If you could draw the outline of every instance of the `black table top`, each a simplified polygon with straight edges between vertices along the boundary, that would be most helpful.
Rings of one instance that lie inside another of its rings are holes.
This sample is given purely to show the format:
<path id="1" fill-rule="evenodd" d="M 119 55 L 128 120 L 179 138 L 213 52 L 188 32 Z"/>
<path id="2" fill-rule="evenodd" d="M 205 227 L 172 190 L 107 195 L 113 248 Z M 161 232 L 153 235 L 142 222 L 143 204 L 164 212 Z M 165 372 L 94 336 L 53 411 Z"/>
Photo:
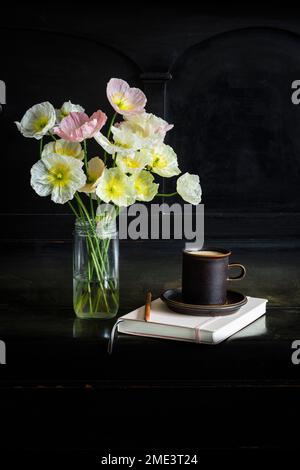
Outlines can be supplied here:
<path id="1" fill-rule="evenodd" d="M 299 260 L 300 248 L 292 244 L 283 248 L 268 243 L 254 244 L 226 243 L 233 250 L 232 261 L 240 262 L 247 266 L 247 277 L 235 287 L 245 294 L 269 299 L 267 314 L 221 344 L 212 346 L 191 344 L 123 335 L 119 335 L 112 356 L 107 353 L 108 340 L 114 320 L 81 320 L 76 318 L 72 309 L 72 299 L 71 242 L 38 241 L 24 242 L 1 242 L 1 281 L 0 338 L 6 342 L 7 364 L 0 367 L 0 387 L 86 387 L 100 388 L 130 386 L 175 387 L 187 387 L 234 386 L 239 387 L 280 386 L 284 384 L 294 387 L 300 386 L 300 368 L 291 362 L 292 342 L 300 338 L 300 269 Z M 154 298 L 167 288 L 180 286 L 181 264 L 181 242 L 123 242 L 120 248 L 120 315 L 128 312 L 144 303 L 145 292 L 150 288 Z"/>
<path id="2" fill-rule="evenodd" d="M 107 352 L 108 337 L 114 321 L 83 321 L 75 318 L 72 308 L 72 242 L 1 242 L 1 274 L 0 339 L 6 341 L 7 365 L 0 365 L 0 412 L 2 428 L 0 450 L 45 451 L 50 455 L 64 451 L 74 456 L 79 452 L 94 453 L 98 457 L 114 449 L 148 449 L 149 453 L 191 449 L 214 460 L 225 449 L 294 449 L 298 447 L 300 367 L 291 363 L 292 342 L 300 338 L 299 244 L 293 242 L 285 244 L 248 242 L 213 243 L 218 246 L 230 247 L 233 252 L 232 261 L 240 262 L 247 266 L 247 277 L 236 286 L 245 294 L 268 298 L 267 314 L 221 344 L 213 346 L 120 335 L 111 356 Z M 120 255 L 121 315 L 143 304 L 146 291 L 150 288 L 155 298 L 166 288 L 180 286 L 181 262 L 181 242 L 121 242 Z"/>

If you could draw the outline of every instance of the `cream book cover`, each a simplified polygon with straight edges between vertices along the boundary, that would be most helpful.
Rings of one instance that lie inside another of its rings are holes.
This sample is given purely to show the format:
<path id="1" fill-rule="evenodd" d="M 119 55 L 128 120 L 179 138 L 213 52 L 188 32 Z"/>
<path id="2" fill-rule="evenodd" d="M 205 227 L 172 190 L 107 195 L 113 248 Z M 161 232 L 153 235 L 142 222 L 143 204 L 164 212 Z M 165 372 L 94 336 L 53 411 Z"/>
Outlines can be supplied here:
<path id="1" fill-rule="evenodd" d="M 235 313 L 223 316 L 193 316 L 180 314 L 173 312 L 159 299 L 152 301 L 151 308 L 151 320 L 145 323 L 144 316 L 144 306 L 137 309 L 119 318 L 116 325 L 119 333 L 175 340 L 187 341 L 201 343 L 218 344 L 237 332 L 244 328 L 266 313 L 266 309 L 267 299 L 248 297 L 248 302 Z"/>

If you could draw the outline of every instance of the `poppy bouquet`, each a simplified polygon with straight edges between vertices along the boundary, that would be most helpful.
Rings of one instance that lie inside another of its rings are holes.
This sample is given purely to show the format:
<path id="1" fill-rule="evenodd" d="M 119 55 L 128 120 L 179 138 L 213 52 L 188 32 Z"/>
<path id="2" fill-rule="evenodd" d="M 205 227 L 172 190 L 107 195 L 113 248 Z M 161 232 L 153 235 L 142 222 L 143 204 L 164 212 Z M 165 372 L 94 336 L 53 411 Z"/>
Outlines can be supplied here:
<path id="1" fill-rule="evenodd" d="M 52 201 L 59 204 L 68 203 L 77 220 L 89 225 L 91 231 L 100 234 L 98 229 L 101 222 L 101 206 L 108 203 L 116 209 L 116 213 L 123 207 L 128 207 L 137 201 L 150 202 L 157 196 L 172 196 L 178 194 L 187 202 L 196 205 L 201 202 L 201 191 L 199 176 L 186 173 L 181 175 L 176 154 L 172 147 L 164 143 L 165 135 L 174 126 L 159 117 L 145 111 L 147 99 L 140 89 L 131 87 L 124 80 L 113 78 L 107 84 L 107 98 L 114 111 L 106 133 L 102 131 L 107 122 L 107 115 L 99 109 L 89 117 L 82 106 L 66 101 L 59 110 L 48 102 L 39 103 L 28 109 L 20 122 L 15 122 L 23 137 L 33 138 L 40 141 L 40 159 L 31 167 L 31 186 L 39 196 L 51 196 Z M 101 253 L 92 236 L 88 246 L 91 257 L 89 273 L 97 273 L 100 282 L 106 271 L 104 260 L 108 249 L 106 242 Z M 154 180 L 156 175 L 168 178 L 177 177 L 175 192 L 168 194 L 159 193 L 159 183 Z M 89 139 L 95 139 L 101 151 L 100 156 L 88 156 L 87 145 Z M 118 123 L 118 115 L 123 119 Z"/>
<path id="2" fill-rule="evenodd" d="M 54 203 L 64 204 L 75 198 L 80 205 L 84 204 L 80 193 L 84 193 L 97 202 L 111 203 L 119 207 L 132 205 L 135 201 L 151 201 L 155 196 L 159 196 L 159 184 L 154 181 L 155 174 L 168 178 L 181 175 L 176 154 L 172 148 L 164 143 L 165 135 L 173 126 L 155 115 L 145 112 L 146 98 L 143 92 L 136 88 L 131 88 L 124 80 L 112 78 L 107 85 L 107 97 L 115 112 L 111 120 L 106 137 L 101 131 L 107 121 L 107 115 L 99 109 L 89 117 L 81 106 L 66 101 L 58 111 L 48 102 L 37 104 L 27 111 L 21 121 L 16 124 L 23 136 L 40 140 L 40 160 L 31 168 L 31 185 L 39 196 L 50 196 Z M 186 173 L 177 179 L 177 193 L 186 201 L 192 204 L 198 204 L 201 199 L 201 190 L 198 176 Z M 100 145 L 104 153 L 102 158 L 95 156 L 89 159 L 87 152 L 87 141 L 93 137 Z M 117 115 L 123 116 L 123 122 L 115 123 Z M 43 146 L 45 137 L 52 140 Z"/>

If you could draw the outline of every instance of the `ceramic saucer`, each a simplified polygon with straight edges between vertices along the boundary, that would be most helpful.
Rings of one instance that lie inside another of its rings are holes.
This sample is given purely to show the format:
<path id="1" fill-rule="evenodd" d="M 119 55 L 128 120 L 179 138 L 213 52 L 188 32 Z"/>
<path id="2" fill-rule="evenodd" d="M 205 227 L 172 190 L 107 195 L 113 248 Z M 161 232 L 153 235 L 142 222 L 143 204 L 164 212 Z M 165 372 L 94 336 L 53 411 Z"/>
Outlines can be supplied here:
<path id="1" fill-rule="evenodd" d="M 203 315 L 220 316 L 235 313 L 239 308 L 247 303 L 247 297 L 240 293 L 234 291 L 228 290 L 227 293 L 227 298 L 225 304 L 203 305 L 189 304 L 182 302 L 181 289 L 169 289 L 164 292 L 160 297 L 166 304 L 169 308 L 175 312 L 183 314 L 192 315 Z"/>

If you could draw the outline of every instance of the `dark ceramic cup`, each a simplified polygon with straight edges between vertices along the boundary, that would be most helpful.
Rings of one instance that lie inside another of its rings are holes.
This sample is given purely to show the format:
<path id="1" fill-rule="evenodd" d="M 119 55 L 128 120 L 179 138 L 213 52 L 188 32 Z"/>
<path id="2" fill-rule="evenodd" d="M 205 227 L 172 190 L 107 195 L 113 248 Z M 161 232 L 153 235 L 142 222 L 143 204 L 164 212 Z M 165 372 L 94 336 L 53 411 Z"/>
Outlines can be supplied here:
<path id="1" fill-rule="evenodd" d="M 193 251 L 183 250 L 182 278 L 182 299 L 184 303 L 203 305 L 222 304 L 226 303 L 227 281 L 236 281 L 241 279 L 246 275 L 246 270 L 243 265 L 235 263 L 229 265 L 229 258 L 231 251 L 225 249 L 213 248 L 206 248 L 205 250 Z M 237 277 L 229 277 L 229 268 L 240 268 L 241 272 Z"/>

